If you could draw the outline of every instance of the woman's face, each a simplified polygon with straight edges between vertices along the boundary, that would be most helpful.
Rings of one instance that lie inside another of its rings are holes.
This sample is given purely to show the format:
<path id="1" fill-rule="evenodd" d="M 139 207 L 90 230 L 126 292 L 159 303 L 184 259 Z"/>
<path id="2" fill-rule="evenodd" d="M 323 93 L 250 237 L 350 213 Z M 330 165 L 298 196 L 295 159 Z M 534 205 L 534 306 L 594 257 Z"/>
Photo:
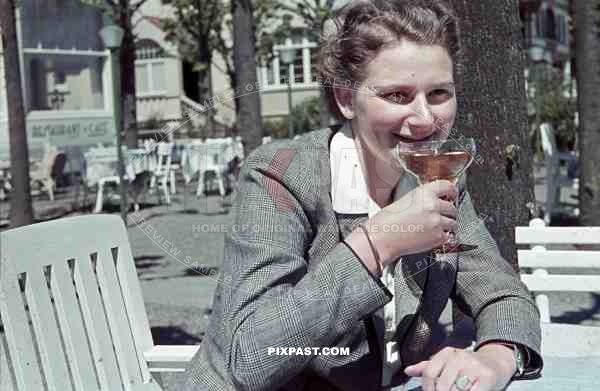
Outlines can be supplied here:
<path id="1" fill-rule="evenodd" d="M 398 44 L 382 49 L 366 68 L 366 77 L 361 83 L 360 88 L 352 93 L 351 117 L 353 130 L 358 138 L 362 148 L 366 148 L 370 155 L 382 157 L 379 153 L 392 150 L 396 144 L 435 139 L 446 139 L 455 119 L 457 107 L 453 79 L 453 64 L 447 50 L 438 45 L 422 45 L 404 40 Z"/>

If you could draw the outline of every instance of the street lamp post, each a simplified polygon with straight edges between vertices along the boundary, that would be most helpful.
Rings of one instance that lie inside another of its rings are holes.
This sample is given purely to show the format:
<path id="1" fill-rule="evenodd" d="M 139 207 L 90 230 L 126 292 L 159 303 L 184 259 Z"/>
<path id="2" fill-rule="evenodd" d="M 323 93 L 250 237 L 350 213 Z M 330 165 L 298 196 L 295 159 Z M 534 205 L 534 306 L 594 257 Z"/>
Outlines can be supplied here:
<path id="1" fill-rule="evenodd" d="M 127 200 L 126 195 L 127 193 L 125 179 L 125 169 L 121 138 L 121 134 L 122 122 L 121 118 L 120 91 L 120 65 L 119 60 L 120 48 L 124 32 L 123 28 L 111 23 L 100 29 L 99 34 L 105 47 L 111 51 L 111 59 L 110 64 L 112 72 L 113 94 L 113 105 L 114 121 L 116 132 L 117 159 L 120 195 L 120 215 L 126 225 L 127 223 Z"/>
<path id="2" fill-rule="evenodd" d="M 287 92 L 288 98 L 288 138 L 294 138 L 294 132 L 292 120 L 292 90 L 291 86 L 292 80 L 292 67 L 295 60 L 295 56 L 296 54 L 295 49 L 286 49 L 281 51 L 280 55 L 280 59 L 284 65 L 288 68 Z"/>

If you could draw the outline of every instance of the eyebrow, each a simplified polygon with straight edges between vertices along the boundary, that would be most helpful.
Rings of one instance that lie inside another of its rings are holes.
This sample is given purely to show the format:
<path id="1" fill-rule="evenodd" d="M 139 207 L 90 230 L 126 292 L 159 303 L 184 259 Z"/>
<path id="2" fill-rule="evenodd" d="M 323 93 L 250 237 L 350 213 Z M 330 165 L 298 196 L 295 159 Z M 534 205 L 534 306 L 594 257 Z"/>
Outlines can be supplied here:
<path id="1" fill-rule="evenodd" d="M 414 85 L 399 83 L 394 84 L 385 85 L 377 86 L 372 86 L 372 88 L 379 92 L 393 91 L 400 89 L 414 89 Z M 454 88 L 455 83 L 450 81 L 448 82 L 442 82 L 431 85 L 431 89 L 449 88 L 447 89 Z"/>

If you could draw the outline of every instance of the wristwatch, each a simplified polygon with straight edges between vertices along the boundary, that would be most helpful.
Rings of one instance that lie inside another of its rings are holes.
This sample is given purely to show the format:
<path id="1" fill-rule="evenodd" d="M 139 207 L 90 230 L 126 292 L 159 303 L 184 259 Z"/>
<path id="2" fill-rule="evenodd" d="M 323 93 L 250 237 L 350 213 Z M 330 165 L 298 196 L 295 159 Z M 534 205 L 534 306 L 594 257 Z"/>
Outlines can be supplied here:
<path id="1" fill-rule="evenodd" d="M 501 345 L 508 347 L 513 351 L 514 357 L 516 364 L 516 370 L 513 375 L 513 379 L 517 378 L 522 376 L 525 370 L 526 364 L 526 352 L 524 352 L 524 348 L 521 348 L 519 345 L 510 343 L 501 343 Z"/>

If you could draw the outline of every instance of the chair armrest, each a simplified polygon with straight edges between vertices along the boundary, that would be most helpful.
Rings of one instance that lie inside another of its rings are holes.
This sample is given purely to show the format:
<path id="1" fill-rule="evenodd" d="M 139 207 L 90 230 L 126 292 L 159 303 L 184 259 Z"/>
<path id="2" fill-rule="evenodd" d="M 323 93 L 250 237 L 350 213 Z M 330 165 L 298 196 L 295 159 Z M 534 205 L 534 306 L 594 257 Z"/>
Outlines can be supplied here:
<path id="1" fill-rule="evenodd" d="M 146 359 L 150 372 L 184 372 L 187 364 L 193 357 L 199 349 L 200 345 L 156 345 L 151 350 L 144 352 L 144 358 Z"/>

